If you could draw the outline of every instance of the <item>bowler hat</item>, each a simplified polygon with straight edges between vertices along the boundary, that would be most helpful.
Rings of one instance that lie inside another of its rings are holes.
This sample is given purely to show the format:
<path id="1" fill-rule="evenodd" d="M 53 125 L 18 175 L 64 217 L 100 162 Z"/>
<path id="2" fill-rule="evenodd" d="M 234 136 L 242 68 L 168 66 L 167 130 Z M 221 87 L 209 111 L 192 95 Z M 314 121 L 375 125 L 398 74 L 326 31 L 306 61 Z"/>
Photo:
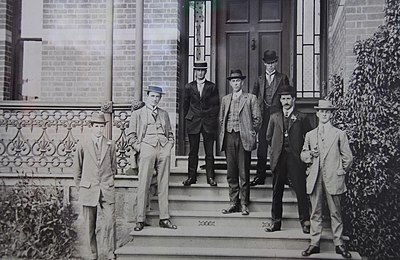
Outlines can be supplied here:
<path id="1" fill-rule="evenodd" d="M 105 116 L 103 112 L 93 112 L 92 115 L 91 120 L 90 118 L 89 122 L 92 123 L 107 124 L 105 123 L 109 122 L 105 120 Z"/>
<path id="2" fill-rule="evenodd" d="M 239 69 L 235 69 L 230 71 L 230 76 L 227 77 L 228 81 L 229 80 L 237 78 L 240 78 L 242 80 L 246 78 L 246 76 L 243 76 L 241 70 Z"/>
<path id="3" fill-rule="evenodd" d="M 149 87 L 148 85 L 147 92 L 153 92 L 161 94 L 166 94 L 164 93 L 162 88 L 158 86 L 150 85 Z"/>
<path id="4" fill-rule="evenodd" d="M 208 65 L 207 67 L 207 62 L 205 61 L 195 61 L 194 64 L 193 68 L 196 69 L 207 69 Z"/>
<path id="5" fill-rule="evenodd" d="M 263 61 L 266 63 L 272 63 L 277 61 L 279 57 L 276 55 L 276 51 L 273 51 L 267 50 L 264 52 Z"/>
<path id="6" fill-rule="evenodd" d="M 319 100 L 318 102 L 318 106 L 314 106 L 315 109 L 320 110 L 335 110 L 337 109 L 330 100 Z"/>
<path id="7" fill-rule="evenodd" d="M 295 90 L 292 86 L 288 85 L 282 85 L 279 92 L 279 95 L 290 95 L 294 97 L 295 95 Z"/>

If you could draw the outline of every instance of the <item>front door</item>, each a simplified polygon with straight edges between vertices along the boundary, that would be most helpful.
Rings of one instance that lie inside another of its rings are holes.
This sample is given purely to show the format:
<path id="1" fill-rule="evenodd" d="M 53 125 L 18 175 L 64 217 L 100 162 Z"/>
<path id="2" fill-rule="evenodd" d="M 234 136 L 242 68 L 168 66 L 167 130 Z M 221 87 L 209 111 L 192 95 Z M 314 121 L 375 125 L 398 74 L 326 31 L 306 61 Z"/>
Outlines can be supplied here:
<path id="1" fill-rule="evenodd" d="M 217 49 L 216 80 L 221 96 L 225 95 L 232 92 L 226 79 L 229 74 L 231 69 L 240 69 L 247 77 L 245 81 L 244 90 L 250 92 L 256 79 L 263 71 L 265 67 L 262 61 L 263 54 L 266 49 L 275 50 L 279 57 L 278 70 L 286 74 L 292 79 L 291 67 L 293 52 L 291 51 L 293 47 L 291 35 L 292 29 L 292 3 L 295 1 L 281 0 L 223 0 L 218 1 L 217 12 Z"/>

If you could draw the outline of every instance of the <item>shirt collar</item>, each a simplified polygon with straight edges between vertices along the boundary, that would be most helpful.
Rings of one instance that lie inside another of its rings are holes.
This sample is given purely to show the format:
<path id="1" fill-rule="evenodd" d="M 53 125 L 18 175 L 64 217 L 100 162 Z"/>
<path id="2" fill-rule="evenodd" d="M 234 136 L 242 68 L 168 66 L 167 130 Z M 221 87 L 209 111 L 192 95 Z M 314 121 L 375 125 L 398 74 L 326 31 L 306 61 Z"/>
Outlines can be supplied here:
<path id="1" fill-rule="evenodd" d="M 146 102 L 146 107 L 152 111 L 158 109 L 158 106 L 156 106 L 154 107 L 147 103 Z"/>
<path id="2" fill-rule="evenodd" d="M 233 99 L 236 99 L 240 97 L 243 91 L 242 88 L 240 91 L 236 92 L 233 93 Z"/>
<path id="3" fill-rule="evenodd" d="M 97 137 L 94 135 L 92 135 L 92 139 L 94 143 L 99 143 L 97 142 L 101 143 L 102 137 L 103 136 Z"/>
<path id="4" fill-rule="evenodd" d="M 333 127 L 330 121 L 324 124 L 320 123 L 319 122 L 319 126 L 323 126 L 325 131 Z"/>
<path id="5" fill-rule="evenodd" d="M 204 78 L 201 80 L 196 79 L 197 84 L 204 84 L 205 82 L 205 78 Z"/>
<path id="6" fill-rule="evenodd" d="M 270 76 L 275 75 L 276 71 L 275 69 L 274 71 L 270 73 L 267 71 L 266 70 L 266 75 Z"/>
<path id="7" fill-rule="evenodd" d="M 283 107 L 283 112 L 284 116 L 286 111 L 289 117 L 292 113 L 294 109 L 294 106 L 291 107 L 291 108 L 287 110 L 284 108 Z"/>

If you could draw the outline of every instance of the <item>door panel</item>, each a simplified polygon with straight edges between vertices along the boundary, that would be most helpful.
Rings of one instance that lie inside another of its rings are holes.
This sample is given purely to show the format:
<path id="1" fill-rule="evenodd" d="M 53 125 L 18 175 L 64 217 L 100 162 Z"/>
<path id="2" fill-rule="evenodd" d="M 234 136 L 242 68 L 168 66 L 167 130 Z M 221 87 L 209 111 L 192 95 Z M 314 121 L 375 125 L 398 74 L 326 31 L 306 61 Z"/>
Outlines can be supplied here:
<path id="1" fill-rule="evenodd" d="M 226 62 L 227 68 L 239 68 L 243 67 L 242 72 L 246 75 L 248 75 L 248 69 L 247 71 L 249 58 L 248 52 L 249 34 L 248 32 L 237 33 L 233 32 L 226 34 L 226 49 L 227 57 L 231 57 Z M 229 87 L 226 83 L 226 87 L 224 93 L 229 93 Z M 237 49 L 243 49 L 243 52 L 237 53 Z"/>

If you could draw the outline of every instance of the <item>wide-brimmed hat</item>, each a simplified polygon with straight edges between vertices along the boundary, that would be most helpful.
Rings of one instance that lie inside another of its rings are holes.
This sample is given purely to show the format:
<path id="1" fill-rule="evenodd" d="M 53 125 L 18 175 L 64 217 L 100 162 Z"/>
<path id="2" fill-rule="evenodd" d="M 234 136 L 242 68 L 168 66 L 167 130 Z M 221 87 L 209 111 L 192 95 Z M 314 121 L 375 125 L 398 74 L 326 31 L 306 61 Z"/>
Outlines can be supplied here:
<path id="1" fill-rule="evenodd" d="M 149 92 L 153 92 L 161 94 L 165 94 L 165 91 L 164 93 L 162 87 L 158 86 L 151 85 L 149 86 L 148 87 L 146 91 Z"/>
<path id="2" fill-rule="evenodd" d="M 266 63 L 272 63 L 277 61 L 279 57 L 277 56 L 276 51 L 265 50 L 267 51 L 264 52 L 263 61 Z"/>
<path id="3" fill-rule="evenodd" d="M 208 65 L 206 61 L 195 61 L 194 64 L 193 68 L 196 69 L 207 69 Z"/>
<path id="4" fill-rule="evenodd" d="M 246 78 L 246 76 L 242 75 L 242 71 L 239 69 L 235 69 L 230 71 L 230 76 L 227 77 L 228 80 L 234 79 L 236 78 L 240 78 L 242 80 Z"/>
<path id="5" fill-rule="evenodd" d="M 294 87 L 293 87 L 289 85 L 282 85 L 280 88 L 279 95 L 288 95 L 295 96 L 295 92 L 296 94 Z"/>
<path id="6" fill-rule="evenodd" d="M 91 123 L 96 123 L 105 124 L 109 121 L 106 121 L 105 116 L 103 112 L 93 112 L 92 115 L 91 119 L 88 121 Z"/>
<path id="7" fill-rule="evenodd" d="M 319 100 L 318 102 L 318 106 L 314 106 L 315 109 L 320 110 L 335 110 L 337 109 L 330 100 Z"/>

